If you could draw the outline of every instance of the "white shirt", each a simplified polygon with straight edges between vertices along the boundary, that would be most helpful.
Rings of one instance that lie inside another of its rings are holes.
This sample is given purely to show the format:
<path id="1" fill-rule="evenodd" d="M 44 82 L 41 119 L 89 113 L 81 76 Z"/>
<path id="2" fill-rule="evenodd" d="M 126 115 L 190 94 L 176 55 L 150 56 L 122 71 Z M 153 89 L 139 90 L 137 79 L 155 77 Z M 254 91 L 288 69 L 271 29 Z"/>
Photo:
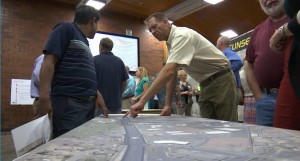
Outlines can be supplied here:
<path id="1" fill-rule="evenodd" d="M 244 96 L 253 96 L 253 94 L 247 82 L 246 78 L 246 74 L 243 68 L 240 72 L 240 78 L 242 87 L 244 92 Z"/>
<path id="2" fill-rule="evenodd" d="M 40 73 L 40 69 L 44 58 L 44 54 L 40 55 L 35 61 L 34 64 L 34 68 L 32 74 L 31 80 L 31 84 L 30 93 L 32 98 L 38 98 L 39 96 L 39 87 L 40 81 L 39 77 Z"/>

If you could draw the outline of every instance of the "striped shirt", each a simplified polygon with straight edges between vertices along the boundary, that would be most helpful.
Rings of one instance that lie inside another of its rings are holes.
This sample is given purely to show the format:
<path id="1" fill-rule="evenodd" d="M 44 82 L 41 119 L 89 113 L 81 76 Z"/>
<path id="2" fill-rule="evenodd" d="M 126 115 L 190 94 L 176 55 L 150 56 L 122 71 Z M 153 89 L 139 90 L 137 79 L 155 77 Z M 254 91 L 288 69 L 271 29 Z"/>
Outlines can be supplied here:
<path id="1" fill-rule="evenodd" d="M 56 65 L 52 82 L 51 89 L 51 96 L 75 96 L 79 97 L 88 96 L 92 96 L 96 95 L 97 85 L 95 68 L 93 58 L 89 46 L 88 41 L 85 36 L 80 30 L 76 24 L 72 23 L 59 23 L 53 30 L 51 34 L 44 50 L 44 54 L 52 54 L 58 56 L 59 60 Z"/>

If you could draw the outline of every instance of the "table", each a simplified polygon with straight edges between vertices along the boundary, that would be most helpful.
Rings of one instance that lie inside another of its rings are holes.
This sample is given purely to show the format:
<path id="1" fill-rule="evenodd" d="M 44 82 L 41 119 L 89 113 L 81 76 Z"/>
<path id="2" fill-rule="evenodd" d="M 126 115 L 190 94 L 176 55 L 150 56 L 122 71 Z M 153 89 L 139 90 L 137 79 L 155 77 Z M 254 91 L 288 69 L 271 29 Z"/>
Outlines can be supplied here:
<path id="1" fill-rule="evenodd" d="M 287 130 L 283 129 L 223 121 L 192 117 L 188 117 L 175 115 L 162 117 L 154 114 L 145 114 L 135 118 L 127 117 L 123 119 L 122 115 L 112 115 L 108 118 L 97 117 L 75 129 L 33 150 L 27 154 L 15 160 L 51 160 L 102 161 L 179 161 L 243 161 L 247 160 L 252 161 L 258 161 L 262 160 L 267 161 L 294 161 L 300 161 L 300 131 Z"/>

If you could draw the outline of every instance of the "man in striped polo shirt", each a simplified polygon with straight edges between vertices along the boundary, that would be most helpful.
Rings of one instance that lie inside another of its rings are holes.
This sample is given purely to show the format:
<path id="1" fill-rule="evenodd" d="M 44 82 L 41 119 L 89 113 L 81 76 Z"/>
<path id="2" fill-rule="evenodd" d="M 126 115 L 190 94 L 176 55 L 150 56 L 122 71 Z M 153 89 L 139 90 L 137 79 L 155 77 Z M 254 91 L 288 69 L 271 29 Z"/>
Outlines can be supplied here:
<path id="1" fill-rule="evenodd" d="M 93 58 L 89 46 L 87 38 L 93 38 L 97 30 L 97 23 L 100 17 L 98 11 L 92 7 L 84 5 L 79 5 L 76 9 L 74 18 L 74 22 L 70 23 L 63 22 L 55 26 L 50 35 L 43 52 L 45 55 L 44 61 L 41 68 L 40 77 L 40 107 L 38 111 L 38 117 L 42 116 L 52 111 L 53 127 L 53 138 L 57 137 L 79 126 L 94 117 L 95 105 L 101 107 L 104 115 L 106 118 L 108 116 L 107 109 L 101 95 L 97 89 L 96 75 Z M 51 92 L 48 90 L 51 84 Z"/>

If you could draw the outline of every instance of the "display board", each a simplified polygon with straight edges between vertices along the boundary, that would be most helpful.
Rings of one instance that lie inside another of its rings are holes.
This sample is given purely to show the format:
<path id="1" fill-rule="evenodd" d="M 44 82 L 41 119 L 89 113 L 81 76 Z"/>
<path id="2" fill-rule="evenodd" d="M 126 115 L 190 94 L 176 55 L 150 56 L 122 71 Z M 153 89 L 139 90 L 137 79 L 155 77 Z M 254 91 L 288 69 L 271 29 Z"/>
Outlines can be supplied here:
<path id="1" fill-rule="evenodd" d="M 121 35 L 109 33 L 101 32 L 97 32 L 94 37 L 93 39 L 88 39 L 90 48 L 92 53 L 94 56 L 99 55 L 99 48 L 100 40 L 103 38 L 109 38 L 113 41 L 114 45 L 113 50 L 112 49 L 113 54 L 117 56 L 123 60 L 124 64 L 128 66 L 130 70 L 131 71 L 135 71 L 136 69 L 139 65 L 139 38 L 130 36 Z"/>
<path id="2" fill-rule="evenodd" d="M 232 49 L 234 51 L 240 56 L 242 60 L 244 59 L 246 52 L 247 47 L 249 44 L 251 35 L 253 30 L 250 31 L 241 35 L 237 37 L 232 39 L 231 42 L 230 46 Z"/>

